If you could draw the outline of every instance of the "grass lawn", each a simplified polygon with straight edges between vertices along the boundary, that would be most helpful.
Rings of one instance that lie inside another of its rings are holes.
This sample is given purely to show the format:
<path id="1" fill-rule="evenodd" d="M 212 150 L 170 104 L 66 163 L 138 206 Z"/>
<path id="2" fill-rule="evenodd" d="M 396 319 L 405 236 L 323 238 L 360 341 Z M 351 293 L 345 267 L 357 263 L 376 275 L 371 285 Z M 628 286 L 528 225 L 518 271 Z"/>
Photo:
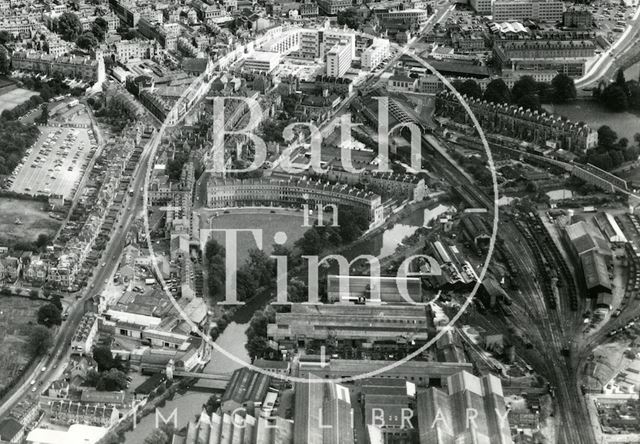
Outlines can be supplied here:
<path id="1" fill-rule="evenodd" d="M 25 89 L 21 88 L 17 88 L 1 95 L 0 96 L 0 112 L 6 110 L 10 110 L 28 100 L 31 96 L 38 95 L 39 93 Z"/>
<path id="2" fill-rule="evenodd" d="M 212 220 L 212 229 L 262 229 L 262 246 L 265 253 L 270 254 L 272 250 L 274 236 L 276 232 L 281 231 L 287 233 L 287 246 L 292 246 L 295 241 L 303 236 L 308 227 L 303 227 L 303 212 L 293 212 L 286 214 L 277 214 L 261 212 L 249 213 L 243 211 L 242 213 L 236 213 L 222 214 Z M 258 248 L 251 233 L 248 232 L 238 233 L 238 265 L 242 265 L 248 256 L 248 251 L 253 248 Z M 225 232 L 214 232 L 210 235 L 228 250 L 225 244 Z"/>
<path id="3" fill-rule="evenodd" d="M 0 354 L 3 358 L 0 362 L 0 388 L 4 388 L 5 384 L 9 383 L 14 377 L 20 373 L 23 367 L 29 360 L 26 349 L 26 341 L 30 327 L 30 323 L 35 324 L 37 311 L 43 302 L 21 297 L 0 296 Z"/>
<path id="4" fill-rule="evenodd" d="M 39 234 L 43 233 L 52 237 L 58 229 L 60 222 L 53 219 L 48 216 L 47 212 L 43 209 L 46 204 L 42 202 L 16 199 L 6 198 L 0 198 L 0 245 L 4 246 L 19 241 L 35 241 Z M 23 224 L 15 224 L 17 217 Z"/>

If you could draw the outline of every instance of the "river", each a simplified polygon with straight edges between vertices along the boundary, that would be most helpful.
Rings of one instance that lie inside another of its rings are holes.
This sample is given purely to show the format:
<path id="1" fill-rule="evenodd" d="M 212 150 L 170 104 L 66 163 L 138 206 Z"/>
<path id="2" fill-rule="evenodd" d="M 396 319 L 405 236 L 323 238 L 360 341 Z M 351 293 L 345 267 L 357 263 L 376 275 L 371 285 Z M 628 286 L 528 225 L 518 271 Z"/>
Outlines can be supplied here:
<path id="1" fill-rule="evenodd" d="M 583 121 L 596 131 L 601 125 L 606 125 L 610 127 L 617 133 L 619 138 L 626 137 L 630 142 L 634 142 L 634 135 L 640 132 L 640 116 L 631 112 L 613 113 L 607 111 L 597 103 L 591 100 L 578 100 L 570 104 L 554 105 L 544 105 L 544 108 L 548 110 L 554 114 L 561 115 L 573 121 L 578 122 Z"/>

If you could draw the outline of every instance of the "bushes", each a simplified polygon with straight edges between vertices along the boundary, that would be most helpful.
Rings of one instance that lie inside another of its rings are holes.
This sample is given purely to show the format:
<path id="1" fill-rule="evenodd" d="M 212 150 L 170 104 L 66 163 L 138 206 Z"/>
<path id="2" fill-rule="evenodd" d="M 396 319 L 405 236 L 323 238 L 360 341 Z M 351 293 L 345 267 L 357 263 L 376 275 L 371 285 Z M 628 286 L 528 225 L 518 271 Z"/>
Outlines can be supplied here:
<path id="1" fill-rule="evenodd" d="M 35 125 L 25 125 L 20 122 L 6 119 L 6 110 L 0 119 L 0 138 L 3 142 L 0 146 L 0 175 L 9 175 L 13 171 L 24 156 L 26 150 L 35 143 L 40 132 Z"/>

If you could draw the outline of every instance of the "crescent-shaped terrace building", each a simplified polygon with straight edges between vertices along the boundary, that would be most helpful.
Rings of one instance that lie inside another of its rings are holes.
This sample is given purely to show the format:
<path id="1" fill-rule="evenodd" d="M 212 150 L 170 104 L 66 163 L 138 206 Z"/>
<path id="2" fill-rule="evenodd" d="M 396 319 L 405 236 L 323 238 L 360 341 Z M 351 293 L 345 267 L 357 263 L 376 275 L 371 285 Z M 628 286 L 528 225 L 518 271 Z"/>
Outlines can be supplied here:
<path id="1" fill-rule="evenodd" d="M 268 177 L 242 180 L 230 178 L 209 177 L 207 184 L 207 208 L 223 208 L 249 206 L 273 206 L 298 207 L 308 203 L 310 208 L 320 205 L 343 205 L 361 209 L 366 212 L 371 226 L 376 226 L 383 222 L 384 214 L 381 196 L 372 192 L 363 190 L 346 184 L 333 184 L 320 180 L 303 177 L 292 177 L 288 179 Z"/>

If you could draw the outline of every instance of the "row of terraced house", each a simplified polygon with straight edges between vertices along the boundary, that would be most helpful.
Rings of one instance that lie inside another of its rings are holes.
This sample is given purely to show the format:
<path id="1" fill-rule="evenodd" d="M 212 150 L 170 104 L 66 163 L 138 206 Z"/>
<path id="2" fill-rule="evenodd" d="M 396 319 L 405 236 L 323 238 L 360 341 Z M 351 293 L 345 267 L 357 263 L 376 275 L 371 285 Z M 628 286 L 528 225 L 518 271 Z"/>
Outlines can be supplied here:
<path id="1" fill-rule="evenodd" d="M 573 122 L 560 117 L 507 104 L 498 104 L 475 98 L 466 97 L 467 102 L 483 129 L 489 133 L 498 134 L 538 144 L 567 150 L 572 152 L 581 153 L 596 146 L 598 142 L 598 133 L 585 124 Z M 454 95 L 447 90 L 436 94 L 436 114 L 472 127 L 471 118 Z"/>

